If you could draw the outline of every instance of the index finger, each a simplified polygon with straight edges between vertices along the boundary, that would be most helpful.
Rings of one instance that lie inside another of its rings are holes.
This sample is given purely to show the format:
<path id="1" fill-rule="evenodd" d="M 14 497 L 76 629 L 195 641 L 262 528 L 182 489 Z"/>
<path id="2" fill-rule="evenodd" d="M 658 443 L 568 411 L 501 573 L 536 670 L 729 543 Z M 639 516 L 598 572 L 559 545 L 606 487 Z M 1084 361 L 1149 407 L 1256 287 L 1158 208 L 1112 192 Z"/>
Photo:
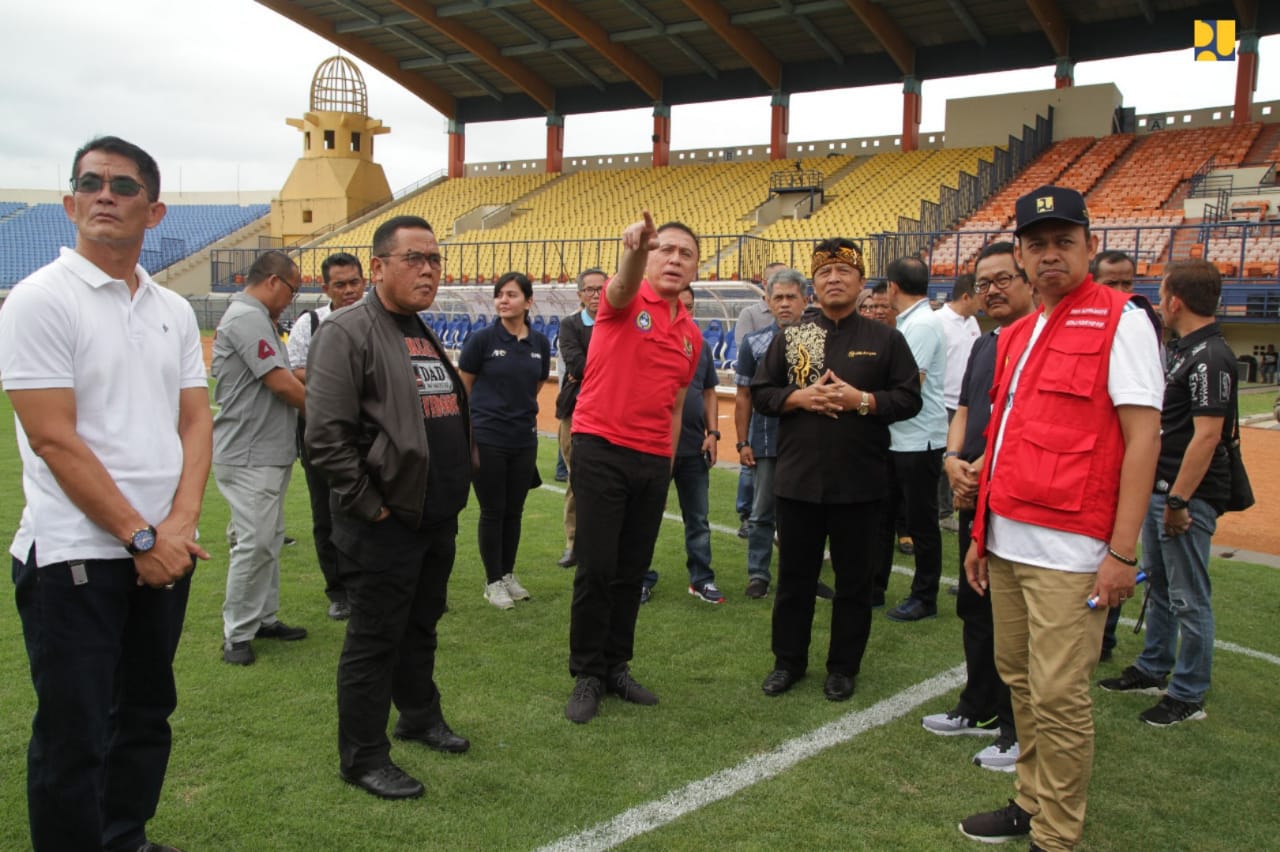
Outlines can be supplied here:
<path id="1" fill-rule="evenodd" d="M 654 232 L 656 227 L 650 212 L 647 210 L 643 210 L 643 219 L 646 232 Z"/>

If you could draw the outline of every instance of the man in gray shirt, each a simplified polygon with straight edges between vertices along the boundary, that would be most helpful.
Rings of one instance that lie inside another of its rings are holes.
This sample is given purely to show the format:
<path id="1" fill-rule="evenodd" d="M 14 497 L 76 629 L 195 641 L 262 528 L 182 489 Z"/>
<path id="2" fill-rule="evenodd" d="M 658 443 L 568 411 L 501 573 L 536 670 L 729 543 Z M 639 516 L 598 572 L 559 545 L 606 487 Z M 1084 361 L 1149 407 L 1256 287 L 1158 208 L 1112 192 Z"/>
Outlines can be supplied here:
<path id="1" fill-rule="evenodd" d="M 213 471 L 218 488 L 230 506 L 233 537 L 224 606 L 224 662 L 247 666 L 255 661 L 251 638 L 272 638 L 290 641 L 305 638 L 306 629 L 286 625 L 275 617 L 279 606 L 279 554 L 284 536 L 284 500 L 296 454 L 297 412 L 303 410 L 304 387 L 292 373 L 286 349 L 276 333 L 275 322 L 297 293 L 301 278 L 299 269 L 285 253 L 271 250 L 258 258 L 249 271 L 244 292 L 233 296 L 218 326 L 213 348 L 212 373 L 217 381 L 214 398 L 219 407 L 213 430 Z"/>

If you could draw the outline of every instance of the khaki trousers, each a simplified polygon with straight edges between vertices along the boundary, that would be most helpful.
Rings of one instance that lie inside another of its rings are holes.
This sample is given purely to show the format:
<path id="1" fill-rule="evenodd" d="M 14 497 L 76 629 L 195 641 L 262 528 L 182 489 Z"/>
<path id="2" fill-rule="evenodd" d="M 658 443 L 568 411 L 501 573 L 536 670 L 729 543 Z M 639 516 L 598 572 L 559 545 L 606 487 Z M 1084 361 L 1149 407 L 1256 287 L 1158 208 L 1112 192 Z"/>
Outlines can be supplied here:
<path id="1" fill-rule="evenodd" d="M 563 519 L 564 530 L 567 550 L 574 551 L 576 531 L 576 502 L 572 485 L 572 472 L 571 451 L 572 447 L 571 432 L 572 416 L 559 420 L 558 440 L 559 449 L 565 463 L 566 470 L 570 472 L 570 476 L 566 484 Z"/>
<path id="2" fill-rule="evenodd" d="M 1086 605 L 1097 575 L 1065 572 L 1012 562 L 990 553 L 988 567 L 995 636 L 996 666 L 1010 690 L 1021 755 L 1016 766 L 1017 805 L 1031 814 L 1031 839 L 1045 850 L 1070 850 L 1081 841 L 1095 741 L 1089 680 L 1099 658 L 1107 608 L 1090 609 Z"/>

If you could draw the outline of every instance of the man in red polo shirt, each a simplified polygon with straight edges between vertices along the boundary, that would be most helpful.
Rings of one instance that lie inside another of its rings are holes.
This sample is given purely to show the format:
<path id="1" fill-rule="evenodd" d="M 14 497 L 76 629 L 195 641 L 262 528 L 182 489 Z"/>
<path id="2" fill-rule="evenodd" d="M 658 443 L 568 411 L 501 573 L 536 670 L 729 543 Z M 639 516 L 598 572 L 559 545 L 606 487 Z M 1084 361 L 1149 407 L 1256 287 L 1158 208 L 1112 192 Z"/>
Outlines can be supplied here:
<path id="1" fill-rule="evenodd" d="M 671 463 L 680 429 L 684 395 L 700 358 L 701 334 L 676 295 L 694 280 L 700 253 L 697 237 L 688 227 L 675 221 L 656 227 L 648 210 L 622 233 L 623 253 L 617 274 L 609 282 L 600 303 L 572 427 L 571 483 L 578 503 L 577 566 L 571 610 L 570 639 L 570 673 L 577 679 L 564 716 L 575 723 L 586 723 L 597 714 L 604 690 L 636 704 L 655 705 L 658 697 L 633 679 L 629 671 L 643 575 L 650 563 L 668 491 Z"/>

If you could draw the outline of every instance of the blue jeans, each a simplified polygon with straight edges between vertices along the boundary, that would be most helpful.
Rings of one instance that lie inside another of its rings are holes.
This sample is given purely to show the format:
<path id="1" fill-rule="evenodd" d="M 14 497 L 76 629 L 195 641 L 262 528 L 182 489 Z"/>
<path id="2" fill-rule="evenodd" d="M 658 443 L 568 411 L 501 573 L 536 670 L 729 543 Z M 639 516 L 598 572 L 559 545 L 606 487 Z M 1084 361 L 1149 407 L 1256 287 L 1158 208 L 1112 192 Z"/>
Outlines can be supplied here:
<path id="1" fill-rule="evenodd" d="M 1148 602 L 1145 646 L 1135 665 L 1147 674 L 1156 678 L 1172 671 L 1168 692 L 1170 697 L 1189 703 L 1201 703 L 1209 687 L 1215 631 L 1211 602 L 1211 586 L 1208 572 L 1211 538 L 1216 528 L 1216 511 L 1205 501 L 1193 498 L 1189 502 L 1191 525 L 1186 533 L 1171 538 L 1164 530 L 1163 515 L 1167 497 L 1156 493 L 1152 497 L 1142 531 L 1143 567 L 1148 576 Z"/>
<path id="2" fill-rule="evenodd" d="M 747 564 L 748 579 L 761 578 L 767 582 L 771 582 L 771 567 L 775 526 L 775 514 L 774 477 L 776 466 L 776 458 L 757 458 L 753 476 L 754 493 L 748 529 Z"/>
<path id="3" fill-rule="evenodd" d="M 739 517 L 743 520 L 747 519 L 753 507 L 754 483 L 754 468 L 742 466 L 739 472 L 738 485 L 735 504 L 735 508 Z"/>
<path id="4" fill-rule="evenodd" d="M 711 568 L 710 531 L 708 518 L 709 508 L 709 471 L 703 456 L 675 456 L 672 474 L 683 519 L 689 584 L 699 589 L 705 583 L 714 581 L 714 573 Z M 657 583 L 658 572 L 651 569 L 645 574 L 644 585 L 651 587 Z"/>

